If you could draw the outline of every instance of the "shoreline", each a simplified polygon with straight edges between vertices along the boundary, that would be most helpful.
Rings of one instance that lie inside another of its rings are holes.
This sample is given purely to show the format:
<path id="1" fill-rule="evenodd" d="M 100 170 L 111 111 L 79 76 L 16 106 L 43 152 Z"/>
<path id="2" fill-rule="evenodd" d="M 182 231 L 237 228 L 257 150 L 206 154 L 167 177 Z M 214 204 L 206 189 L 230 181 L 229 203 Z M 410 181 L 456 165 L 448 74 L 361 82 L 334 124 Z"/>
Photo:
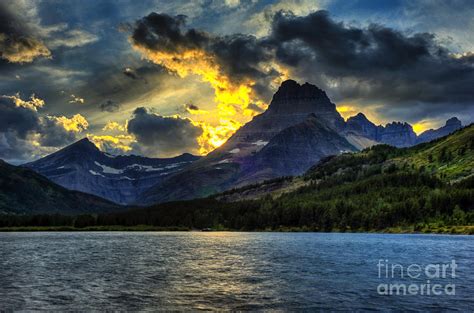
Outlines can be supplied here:
<path id="1" fill-rule="evenodd" d="M 429 226 L 425 228 L 415 230 L 415 226 L 403 227 L 395 227 L 379 230 L 347 230 L 343 231 L 336 229 L 329 231 L 324 231 L 312 229 L 304 227 L 283 227 L 276 229 L 239 230 L 233 229 L 194 229 L 186 227 L 159 227 L 147 225 L 127 226 L 114 225 L 110 226 L 92 226 L 80 228 L 71 226 L 30 226 L 8 227 L 0 227 L 0 232 L 175 232 L 264 232 L 282 232 L 295 233 L 299 232 L 304 233 L 349 233 L 398 234 L 430 234 L 453 235 L 474 235 L 474 225 L 458 226 Z"/>

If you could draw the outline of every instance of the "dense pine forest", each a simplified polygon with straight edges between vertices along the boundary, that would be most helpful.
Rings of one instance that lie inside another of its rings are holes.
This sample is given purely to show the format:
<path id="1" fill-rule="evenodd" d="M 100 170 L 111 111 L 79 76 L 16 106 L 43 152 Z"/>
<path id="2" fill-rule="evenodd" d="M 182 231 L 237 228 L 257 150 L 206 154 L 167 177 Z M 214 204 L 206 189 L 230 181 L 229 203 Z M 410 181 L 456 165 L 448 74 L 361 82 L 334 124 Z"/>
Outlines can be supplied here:
<path id="1" fill-rule="evenodd" d="M 135 208 L 124 212 L 107 214 L 71 216 L 49 215 L 26 216 L 12 215 L 0 217 L 0 227 L 37 226 L 68 226 L 80 229 L 121 225 L 125 227 L 148 225 L 161 228 L 174 227 L 181 229 L 277 230 L 334 231 L 379 231 L 389 229 L 409 229 L 422 232 L 455 232 L 462 226 L 462 233 L 474 233 L 474 189 L 474 129 L 472 125 L 447 137 L 428 143 L 409 148 L 400 149 L 385 145 L 378 145 L 358 153 L 349 153 L 324 159 L 308 171 L 302 178 L 282 178 L 271 183 L 284 183 L 291 186 L 293 180 L 305 181 L 303 186 L 277 196 L 271 193 L 263 194 L 259 199 L 228 202 L 220 200 L 218 196 L 195 200 L 165 203 L 145 208 Z M 256 185 L 237 190 L 232 190 L 226 193 L 237 195 L 245 189 L 260 187 Z"/>

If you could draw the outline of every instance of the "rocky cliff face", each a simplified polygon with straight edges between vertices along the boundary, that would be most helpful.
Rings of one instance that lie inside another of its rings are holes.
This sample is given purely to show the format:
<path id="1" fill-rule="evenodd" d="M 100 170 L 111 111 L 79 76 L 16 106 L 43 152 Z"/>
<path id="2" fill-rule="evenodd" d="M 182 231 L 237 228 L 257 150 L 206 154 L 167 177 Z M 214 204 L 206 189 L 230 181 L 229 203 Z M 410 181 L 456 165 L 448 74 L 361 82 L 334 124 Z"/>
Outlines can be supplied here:
<path id="1" fill-rule="evenodd" d="M 411 125 L 407 123 L 397 122 L 393 122 L 383 126 L 381 125 L 377 126 L 366 118 L 364 114 L 360 113 L 355 116 L 349 118 L 346 122 L 345 130 L 346 134 L 355 134 L 367 138 L 376 142 L 392 145 L 398 147 L 408 147 L 419 143 L 426 142 L 445 136 L 463 127 L 462 124 L 458 118 L 454 117 L 448 120 L 444 126 L 438 129 L 432 129 L 424 132 L 418 136 L 415 134 Z"/>
<path id="2" fill-rule="evenodd" d="M 259 150 L 272 138 L 281 131 L 286 128 L 302 122 L 306 119 L 309 114 L 313 114 L 324 123 L 336 130 L 340 130 L 344 128 L 344 120 L 337 111 L 335 104 L 331 102 L 324 91 L 313 85 L 306 83 L 301 85 L 292 80 L 288 80 L 282 83 L 282 84 L 274 95 L 268 109 L 263 113 L 255 117 L 241 128 L 220 148 L 216 150 L 216 154 L 226 151 L 230 151 L 237 148 L 240 149 L 240 155 L 254 153 Z"/>
<path id="3" fill-rule="evenodd" d="M 135 203 L 137 195 L 199 158 L 188 153 L 175 158 L 163 159 L 156 159 L 137 156 L 113 156 L 100 151 L 96 146 L 87 139 L 83 139 L 55 153 L 34 162 L 24 165 L 43 175 L 58 184 L 66 188 L 93 194 L 120 204 Z"/>
<path id="4" fill-rule="evenodd" d="M 444 126 L 437 129 L 431 129 L 424 132 L 419 135 L 417 139 L 417 143 L 419 143 L 428 142 L 438 138 L 446 136 L 463 127 L 462 123 L 457 117 L 453 117 L 446 121 L 446 122 Z"/>
<path id="5" fill-rule="evenodd" d="M 393 122 L 388 124 L 384 127 L 380 127 L 378 130 L 377 142 L 383 143 L 397 147 L 408 147 L 414 145 L 417 137 L 411 125 L 407 123 L 397 122 Z"/>
<path id="6" fill-rule="evenodd" d="M 246 160 L 242 167 L 242 173 L 238 185 L 244 185 L 249 181 L 260 181 L 281 176 L 298 175 L 306 171 L 318 161 L 323 158 L 330 155 L 336 155 L 345 152 L 353 152 L 357 150 L 354 146 L 349 143 L 344 136 L 339 133 L 322 121 L 313 113 L 308 115 L 305 121 L 289 127 L 285 129 L 276 135 L 254 156 Z"/>
<path id="7" fill-rule="evenodd" d="M 379 129 L 376 125 L 369 120 L 367 118 L 363 113 L 359 113 L 355 116 L 351 117 L 347 119 L 345 127 L 346 132 L 351 132 L 356 134 L 367 138 L 376 141 L 378 137 L 378 133 Z"/>

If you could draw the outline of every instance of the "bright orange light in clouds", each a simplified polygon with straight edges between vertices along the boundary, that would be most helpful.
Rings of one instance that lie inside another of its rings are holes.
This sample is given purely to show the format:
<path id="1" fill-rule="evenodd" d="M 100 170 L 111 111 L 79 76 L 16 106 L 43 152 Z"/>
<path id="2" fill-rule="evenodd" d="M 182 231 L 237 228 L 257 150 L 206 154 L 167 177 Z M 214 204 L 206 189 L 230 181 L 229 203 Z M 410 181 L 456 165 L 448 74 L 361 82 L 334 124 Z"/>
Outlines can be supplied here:
<path id="1" fill-rule="evenodd" d="M 423 120 L 412 125 L 414 132 L 418 134 L 418 135 L 423 132 L 427 130 L 432 128 L 436 128 L 438 126 L 436 122 L 433 121 Z"/>
<path id="2" fill-rule="evenodd" d="M 350 117 L 355 115 L 359 112 L 356 107 L 355 107 L 351 105 L 341 104 L 342 105 L 337 105 L 337 110 L 345 120 Z"/>
<path id="3" fill-rule="evenodd" d="M 247 78 L 242 78 L 238 83 L 233 81 L 227 76 L 223 72 L 213 55 L 201 50 L 194 49 L 182 52 L 170 53 L 152 50 L 142 46 L 137 45 L 133 45 L 135 49 L 139 51 L 148 59 L 155 63 L 163 66 L 171 72 L 175 73 L 182 78 L 192 75 L 197 75 L 204 81 L 210 84 L 214 90 L 214 101 L 217 105 L 216 112 L 208 111 L 211 115 L 215 113 L 213 122 L 205 121 L 193 121 L 194 125 L 199 125 L 203 130 L 203 134 L 197 139 L 200 146 L 200 154 L 206 154 L 225 143 L 230 136 L 253 116 L 259 113 L 247 108 L 252 103 L 262 108 L 266 108 L 266 104 L 255 95 L 252 88 L 255 82 Z M 202 111 L 201 114 L 194 114 L 203 116 Z"/>
<path id="4" fill-rule="evenodd" d="M 357 115 L 358 113 L 362 113 L 372 122 L 377 125 L 379 125 L 388 122 L 379 119 L 377 114 L 373 111 L 381 107 L 377 105 L 367 106 L 360 106 L 355 103 L 347 102 L 343 103 L 337 104 L 337 110 L 346 121 L 350 117 Z"/>

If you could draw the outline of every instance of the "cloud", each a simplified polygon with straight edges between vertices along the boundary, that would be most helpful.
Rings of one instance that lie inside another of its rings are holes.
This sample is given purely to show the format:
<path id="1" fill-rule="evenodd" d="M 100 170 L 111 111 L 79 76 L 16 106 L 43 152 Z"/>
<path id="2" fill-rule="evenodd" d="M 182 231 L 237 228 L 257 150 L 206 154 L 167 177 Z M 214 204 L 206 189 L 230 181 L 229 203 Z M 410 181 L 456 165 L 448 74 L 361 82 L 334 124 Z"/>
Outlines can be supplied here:
<path id="1" fill-rule="evenodd" d="M 115 131 L 125 132 L 127 128 L 128 121 L 126 121 L 123 125 L 117 122 L 112 121 L 108 121 L 104 127 L 101 129 L 104 131 L 112 131 L 117 130 Z"/>
<path id="2" fill-rule="evenodd" d="M 21 17 L 16 14 L 15 6 L 7 2 L 2 2 L 0 5 L 0 58 L 12 63 L 30 63 L 35 59 L 41 57 L 49 58 L 51 54 L 50 50 L 45 45 L 36 35 L 34 32 Z"/>
<path id="3" fill-rule="evenodd" d="M 252 114 L 253 110 L 247 110 L 247 106 L 252 103 L 259 103 L 263 108 L 266 102 L 271 96 L 271 88 L 278 84 L 282 75 L 274 66 L 271 46 L 253 36 L 240 34 L 224 36 L 216 36 L 200 30 L 185 27 L 186 17 L 182 15 L 172 16 L 166 14 L 152 13 L 137 21 L 130 39 L 133 47 L 148 59 L 183 78 L 193 74 L 199 76 L 214 88 L 218 125 L 206 125 L 208 142 L 212 149 L 226 141 L 243 123 L 247 122 L 251 118 L 246 113 Z"/>
<path id="4" fill-rule="evenodd" d="M 271 22 L 275 14 L 281 11 L 292 12 L 296 15 L 306 15 L 312 12 L 317 11 L 322 1 L 310 0 L 282 0 L 269 4 L 263 8 L 263 10 L 257 12 L 251 15 L 244 23 L 245 26 L 256 35 L 260 37 L 268 34 L 270 30 Z"/>
<path id="5" fill-rule="evenodd" d="M 29 101 L 22 100 L 19 95 L 9 96 L 2 95 L 4 96 L 0 96 L 0 133 L 12 133 L 17 135 L 21 139 L 25 139 L 28 134 L 39 129 L 40 127 L 40 120 L 37 112 L 37 108 L 45 104 L 33 95 Z"/>
<path id="6" fill-rule="evenodd" d="M 193 115 L 197 115 L 208 114 L 209 112 L 205 110 L 201 109 L 197 106 L 191 103 L 184 105 L 186 112 L 187 112 Z"/>
<path id="7" fill-rule="evenodd" d="M 134 136 L 121 134 L 119 135 L 98 135 L 88 134 L 87 136 L 100 150 L 114 155 L 127 154 L 133 152 L 132 144 L 136 142 Z"/>
<path id="8" fill-rule="evenodd" d="M 139 79 L 139 76 L 137 74 L 132 68 L 127 67 L 123 70 L 123 74 L 133 79 Z"/>
<path id="9" fill-rule="evenodd" d="M 281 62 L 292 69 L 295 74 L 317 83 L 326 89 L 332 89 L 339 99 L 357 99 L 370 102 L 382 102 L 389 107 L 409 108 L 414 105 L 422 106 L 421 114 L 413 118 L 453 109 L 452 104 L 460 106 L 470 105 L 474 96 L 474 89 L 470 87 L 474 77 L 474 64 L 469 57 L 455 57 L 445 48 L 438 44 L 434 35 L 427 33 L 418 33 L 407 35 L 401 32 L 381 25 L 373 24 L 365 28 L 349 26 L 331 19 L 328 12 L 319 11 L 302 17 L 281 12 L 276 15 L 272 23 L 272 31 L 269 38 L 277 47 L 276 56 L 277 62 Z M 407 110 L 404 114 L 408 115 L 414 111 Z"/>
<path id="10" fill-rule="evenodd" d="M 54 148 L 61 147 L 77 140 L 81 133 L 85 131 L 89 127 L 89 123 L 80 113 L 69 117 L 64 116 L 40 115 L 39 110 L 46 104 L 43 100 L 32 95 L 29 100 L 22 100 L 19 94 L 11 96 L 0 96 L 0 158 L 19 162 L 32 159 L 33 157 L 42 156 L 46 153 L 54 152 Z"/>
<path id="11" fill-rule="evenodd" d="M 70 97 L 69 103 L 77 103 L 84 104 L 85 101 L 84 98 L 79 97 L 74 95 L 75 94 L 71 94 Z"/>
<path id="12" fill-rule="evenodd" d="M 121 106 L 120 104 L 111 100 L 107 100 L 107 101 L 102 103 L 99 107 L 100 107 L 101 111 L 112 112 L 116 112 L 120 110 Z"/>
<path id="13" fill-rule="evenodd" d="M 99 37 L 86 31 L 79 29 L 68 29 L 68 26 L 65 24 L 59 24 L 54 27 L 50 27 L 50 29 L 46 31 L 48 38 L 47 42 L 49 47 L 52 49 L 55 49 L 61 47 L 71 48 L 84 46 L 98 41 Z"/>
<path id="14" fill-rule="evenodd" d="M 169 117 L 159 115 L 151 112 L 145 108 L 139 107 L 133 112 L 133 118 L 129 120 L 127 128 L 129 134 L 134 135 L 138 144 L 136 148 L 146 155 L 161 156 L 169 156 L 179 154 L 185 152 L 191 152 L 195 153 L 199 149 L 199 145 L 197 138 L 201 135 L 203 131 L 200 127 L 193 124 L 191 120 L 177 116 Z"/>
<path id="15" fill-rule="evenodd" d="M 85 118 L 81 114 L 77 114 L 69 118 L 64 116 L 47 116 L 41 119 L 41 126 L 39 140 L 40 144 L 44 146 L 55 147 L 60 147 L 72 143 L 78 139 L 78 134 L 88 129 L 89 124 Z"/>

